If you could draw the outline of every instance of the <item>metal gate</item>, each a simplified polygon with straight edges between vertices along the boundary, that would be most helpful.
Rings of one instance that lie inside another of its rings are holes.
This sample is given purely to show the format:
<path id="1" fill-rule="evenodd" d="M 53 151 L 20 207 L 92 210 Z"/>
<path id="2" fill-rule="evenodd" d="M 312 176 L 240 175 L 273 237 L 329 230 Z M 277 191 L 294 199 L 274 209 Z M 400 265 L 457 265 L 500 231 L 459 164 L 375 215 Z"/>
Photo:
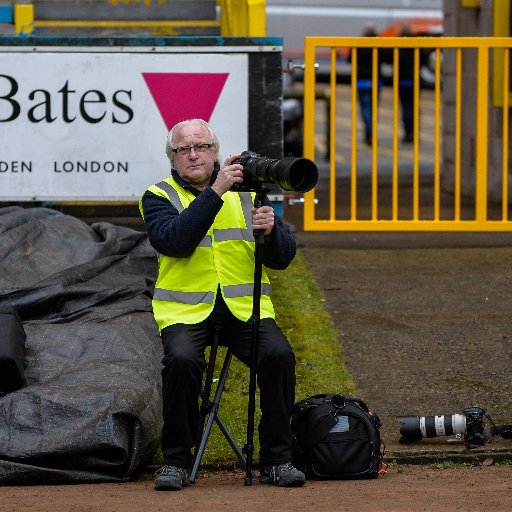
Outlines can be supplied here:
<path id="1" fill-rule="evenodd" d="M 304 197 L 304 229 L 322 231 L 512 231 L 512 223 L 509 219 L 509 153 L 510 53 L 512 38 L 392 37 L 306 37 L 305 42 L 304 112 L 304 156 L 317 162 L 320 172 L 319 185 Z M 373 113 L 371 141 L 363 139 L 359 112 L 357 79 L 358 55 L 361 48 L 372 48 L 373 56 L 371 85 Z M 412 140 L 402 141 L 400 54 L 406 49 L 413 54 L 413 76 L 412 85 L 414 130 Z M 318 66 L 328 69 L 326 82 L 319 79 Z M 431 73 L 430 89 L 425 87 L 424 67 Z M 379 76 L 385 60 L 387 64 L 387 75 Z M 319 97 L 328 102 L 327 115 Z M 387 83 L 379 90 L 378 83 L 381 78 Z"/>

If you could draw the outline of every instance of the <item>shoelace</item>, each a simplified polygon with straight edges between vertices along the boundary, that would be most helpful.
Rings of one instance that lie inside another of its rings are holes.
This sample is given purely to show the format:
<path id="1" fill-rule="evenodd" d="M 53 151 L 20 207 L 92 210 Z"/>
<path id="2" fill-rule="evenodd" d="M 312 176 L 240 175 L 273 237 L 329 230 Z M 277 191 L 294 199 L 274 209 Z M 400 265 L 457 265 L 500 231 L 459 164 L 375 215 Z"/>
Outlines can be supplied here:
<path id="1" fill-rule="evenodd" d="M 182 478 L 186 478 L 186 473 L 183 469 L 171 466 L 165 466 L 156 471 L 156 475 L 161 476 L 166 476 L 171 475 L 175 473 L 178 473 Z"/>
<path id="2" fill-rule="evenodd" d="M 270 468 L 269 475 L 274 481 L 278 481 L 281 474 L 284 473 L 292 468 L 292 464 L 288 462 L 288 463 L 283 464 L 278 466 L 271 466 Z"/>

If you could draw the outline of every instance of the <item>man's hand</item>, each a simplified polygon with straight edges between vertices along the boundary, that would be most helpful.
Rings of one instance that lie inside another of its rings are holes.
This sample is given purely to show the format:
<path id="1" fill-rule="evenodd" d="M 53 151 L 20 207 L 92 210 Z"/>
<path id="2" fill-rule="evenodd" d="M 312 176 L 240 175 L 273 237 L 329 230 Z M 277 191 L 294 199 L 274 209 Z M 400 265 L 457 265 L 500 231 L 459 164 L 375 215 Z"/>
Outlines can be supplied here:
<path id="1" fill-rule="evenodd" d="M 259 208 L 252 208 L 251 212 L 252 212 L 253 217 L 252 230 L 264 230 L 264 233 L 266 236 L 270 234 L 274 226 L 274 209 L 270 206 L 266 205 Z"/>
<path id="2" fill-rule="evenodd" d="M 241 183 L 243 180 L 243 166 L 239 163 L 234 163 L 234 161 L 240 158 L 240 154 L 236 154 L 234 155 L 230 155 L 225 161 L 218 173 L 215 181 L 211 188 L 221 197 L 226 192 L 236 183 Z"/>

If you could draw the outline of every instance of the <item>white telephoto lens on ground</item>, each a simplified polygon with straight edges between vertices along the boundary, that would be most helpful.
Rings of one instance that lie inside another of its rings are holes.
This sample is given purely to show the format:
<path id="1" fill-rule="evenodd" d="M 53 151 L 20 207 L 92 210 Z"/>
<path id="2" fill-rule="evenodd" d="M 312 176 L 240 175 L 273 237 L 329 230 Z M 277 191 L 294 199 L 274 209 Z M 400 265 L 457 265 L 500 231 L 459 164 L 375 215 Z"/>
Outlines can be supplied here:
<path id="1" fill-rule="evenodd" d="M 466 419 L 464 415 L 458 414 L 454 414 L 452 415 L 426 416 L 420 418 L 420 423 L 419 427 L 423 437 L 427 437 L 450 436 L 464 433 L 466 426 Z"/>

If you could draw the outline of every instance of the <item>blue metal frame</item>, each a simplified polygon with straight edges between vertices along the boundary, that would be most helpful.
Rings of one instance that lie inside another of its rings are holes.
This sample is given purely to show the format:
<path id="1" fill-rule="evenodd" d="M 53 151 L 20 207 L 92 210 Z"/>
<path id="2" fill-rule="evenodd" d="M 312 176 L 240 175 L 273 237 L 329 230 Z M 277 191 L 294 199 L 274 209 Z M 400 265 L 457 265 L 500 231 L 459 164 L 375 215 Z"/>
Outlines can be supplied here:
<path id="1" fill-rule="evenodd" d="M 141 37 L 126 36 L 104 37 L 82 36 L 34 36 L 30 35 L 22 38 L 15 36 L 6 36 L 0 37 L 0 46 L 119 46 L 124 46 L 128 47 L 141 46 L 175 47 L 184 46 L 209 46 L 213 47 L 234 46 L 274 46 L 283 47 L 283 37 L 232 37 L 210 36 L 183 36 Z"/>
<path id="2" fill-rule="evenodd" d="M 0 23 L 8 23 L 13 24 L 14 22 L 14 11 L 13 7 L 9 6 L 0 6 Z"/>

